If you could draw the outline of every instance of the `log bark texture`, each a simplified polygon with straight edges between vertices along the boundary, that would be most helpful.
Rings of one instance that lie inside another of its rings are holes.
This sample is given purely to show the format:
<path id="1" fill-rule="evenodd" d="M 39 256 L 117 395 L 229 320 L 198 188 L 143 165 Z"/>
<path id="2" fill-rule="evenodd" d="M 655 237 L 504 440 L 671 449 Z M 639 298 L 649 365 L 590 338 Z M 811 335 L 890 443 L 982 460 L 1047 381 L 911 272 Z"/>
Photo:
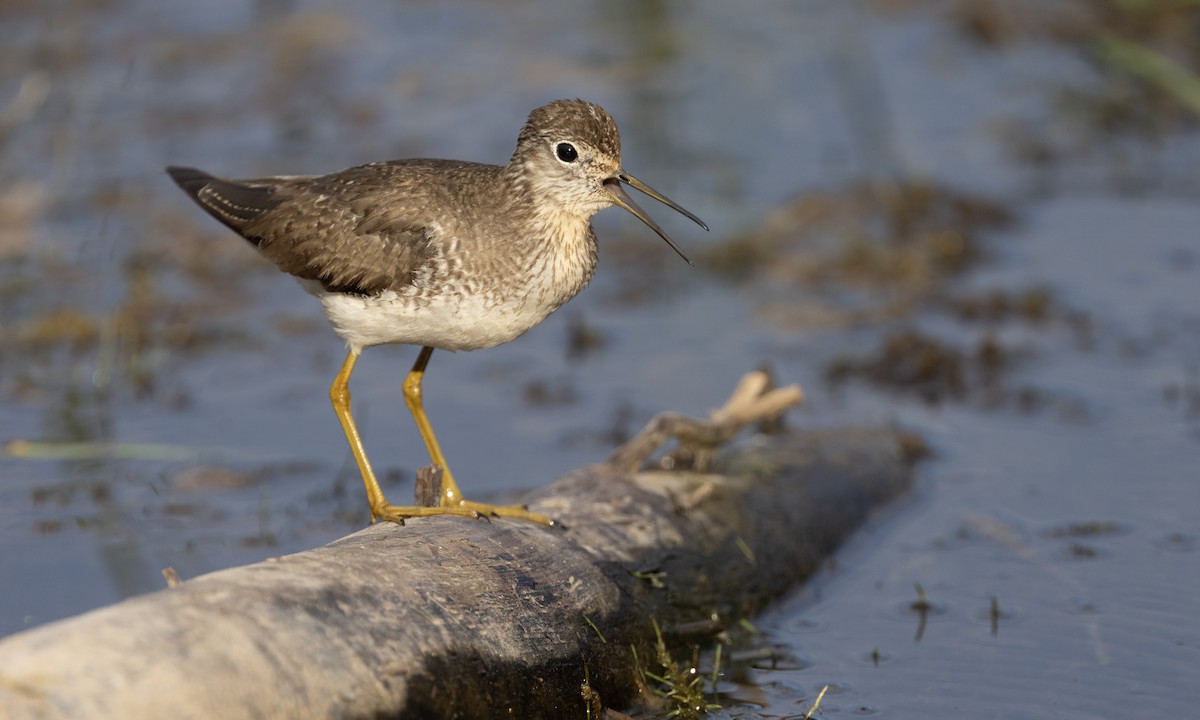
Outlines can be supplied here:
<path id="1" fill-rule="evenodd" d="M 758 438 L 721 457 L 708 473 L 627 470 L 611 462 L 575 471 L 529 499 L 531 509 L 557 518 L 566 530 L 507 520 L 485 521 L 446 516 L 375 525 L 318 549 L 190 579 L 174 587 L 0 640 L 0 716 L 4 718 L 172 718 L 583 717 L 581 687 L 585 674 L 605 705 L 620 708 L 636 700 L 640 677 L 631 656 L 653 657 L 653 621 L 666 628 L 718 616 L 728 621 L 751 616 L 809 575 L 872 510 L 908 487 L 911 466 L 899 434 L 889 429 L 804 431 Z M 662 586 L 643 578 L 654 571 Z"/>

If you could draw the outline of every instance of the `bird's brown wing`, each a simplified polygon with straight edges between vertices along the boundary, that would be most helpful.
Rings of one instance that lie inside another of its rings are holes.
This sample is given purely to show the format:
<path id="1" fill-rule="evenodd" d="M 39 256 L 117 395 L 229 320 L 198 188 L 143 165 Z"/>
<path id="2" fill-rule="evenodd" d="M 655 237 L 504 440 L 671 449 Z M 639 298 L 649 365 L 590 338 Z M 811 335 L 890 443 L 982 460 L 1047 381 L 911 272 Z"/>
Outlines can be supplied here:
<path id="1" fill-rule="evenodd" d="M 319 281 L 328 291 L 362 294 L 372 294 L 409 285 L 421 267 L 432 260 L 431 231 L 427 223 L 419 221 L 413 212 L 405 212 L 401 190 L 388 182 L 391 172 L 386 163 L 358 167 L 325 176 L 283 177 L 228 181 L 191 168 L 168 167 L 168 173 L 204 210 L 252 243 L 281 270 L 300 278 Z"/>

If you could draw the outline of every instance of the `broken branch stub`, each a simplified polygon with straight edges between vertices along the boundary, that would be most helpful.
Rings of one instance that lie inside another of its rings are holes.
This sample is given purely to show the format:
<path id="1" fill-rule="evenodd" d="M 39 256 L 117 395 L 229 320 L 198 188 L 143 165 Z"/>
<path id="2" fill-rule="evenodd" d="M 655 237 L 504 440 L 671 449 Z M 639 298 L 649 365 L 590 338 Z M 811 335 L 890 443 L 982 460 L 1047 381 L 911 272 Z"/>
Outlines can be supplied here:
<path id="1" fill-rule="evenodd" d="M 610 464 L 627 471 L 635 470 L 648 460 L 668 439 L 675 438 L 691 454 L 693 468 L 702 471 L 708 468 L 715 458 L 716 449 L 728 442 L 748 425 L 777 418 L 789 408 L 803 401 L 803 392 L 797 384 L 771 389 L 768 373 L 755 370 L 743 376 L 723 406 L 711 412 L 708 420 L 695 419 L 676 413 L 663 413 L 656 416 L 635 436 L 616 449 L 607 459 Z"/>

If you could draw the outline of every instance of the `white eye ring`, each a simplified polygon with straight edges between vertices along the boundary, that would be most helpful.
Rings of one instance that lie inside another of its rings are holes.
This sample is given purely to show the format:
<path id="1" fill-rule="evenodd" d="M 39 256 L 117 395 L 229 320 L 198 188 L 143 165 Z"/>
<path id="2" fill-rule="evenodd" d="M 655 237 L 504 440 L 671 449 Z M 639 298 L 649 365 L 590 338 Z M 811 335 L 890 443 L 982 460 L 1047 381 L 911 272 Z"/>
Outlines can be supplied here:
<path id="1" fill-rule="evenodd" d="M 555 152 L 558 159 L 565 163 L 573 163 L 578 158 L 579 154 L 577 150 L 573 144 L 566 142 L 561 142 L 556 145 Z"/>

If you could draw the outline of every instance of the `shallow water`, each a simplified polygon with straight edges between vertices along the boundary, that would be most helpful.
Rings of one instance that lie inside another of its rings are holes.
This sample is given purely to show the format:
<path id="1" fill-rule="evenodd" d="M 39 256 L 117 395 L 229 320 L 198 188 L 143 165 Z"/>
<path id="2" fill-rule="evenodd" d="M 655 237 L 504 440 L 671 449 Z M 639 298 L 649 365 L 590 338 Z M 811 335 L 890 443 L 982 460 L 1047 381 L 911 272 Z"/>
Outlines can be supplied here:
<path id="1" fill-rule="evenodd" d="M 603 263 L 594 285 L 523 339 L 483 353 L 435 354 L 426 383 L 427 408 L 460 482 L 474 495 L 542 485 L 566 470 L 604 457 L 614 441 L 662 409 L 700 414 L 719 403 L 740 374 L 765 362 L 809 394 L 795 424 L 898 422 L 921 433 L 935 450 L 912 497 L 880 516 L 813 582 L 756 622 L 778 662 L 722 685 L 729 717 L 801 716 L 823 685 L 833 686 L 821 706 L 829 714 L 955 717 L 1189 717 L 1200 697 L 1191 678 L 1200 663 L 1200 625 L 1192 611 L 1200 580 L 1200 487 L 1193 472 L 1200 430 L 1200 331 L 1194 136 L 1094 153 L 1035 168 L 1015 161 L 1010 128 L 1029 122 L 1050 137 L 1066 132 L 1048 95 L 1055 83 L 1087 81 L 1089 67 L 1063 47 L 1024 43 L 993 53 L 965 41 L 937 7 L 825 2 L 759 2 L 752 13 L 724 3 L 605 3 L 548 7 L 534 3 L 94 3 L 79 1 L 0 6 L 2 62 L 0 288 L 5 350 L 0 356 L 0 438 L 123 448 L 131 457 L 0 458 L 0 635 L 162 587 L 161 569 L 171 565 L 184 577 L 313 546 L 356 530 L 366 521 L 362 490 L 325 394 L 343 352 L 310 298 L 192 206 L 160 171 L 166 163 L 191 163 L 229 176 L 326 171 L 377 158 L 419 155 L 504 162 L 527 110 L 556 96 L 584 97 L 605 104 L 622 126 L 626 167 L 710 222 L 708 236 L 663 208 L 647 208 L 694 255 L 753 227 L 795 197 L 871 179 L 922 177 L 1005 204 L 1016 221 L 981 235 L 987 259 L 950 283 L 956 293 L 1048 287 L 1056 302 L 1048 320 L 965 321 L 928 302 L 875 322 L 812 322 L 811 307 L 835 306 L 852 290 L 812 289 L 767 274 L 736 285 L 686 265 L 637 221 L 612 210 L 597 217 Z M 931 404 L 903 387 L 826 383 L 826 369 L 841 357 L 868 357 L 888 335 L 906 328 L 966 349 L 992 336 L 1014 355 L 998 395 L 969 384 L 963 396 Z M 369 454 L 401 499 L 425 454 L 399 394 L 414 348 L 375 348 L 363 355 L 351 386 Z M 572 328 L 582 324 L 602 340 L 581 357 L 569 353 Z M 936 610 L 921 628 L 915 582 Z"/>

